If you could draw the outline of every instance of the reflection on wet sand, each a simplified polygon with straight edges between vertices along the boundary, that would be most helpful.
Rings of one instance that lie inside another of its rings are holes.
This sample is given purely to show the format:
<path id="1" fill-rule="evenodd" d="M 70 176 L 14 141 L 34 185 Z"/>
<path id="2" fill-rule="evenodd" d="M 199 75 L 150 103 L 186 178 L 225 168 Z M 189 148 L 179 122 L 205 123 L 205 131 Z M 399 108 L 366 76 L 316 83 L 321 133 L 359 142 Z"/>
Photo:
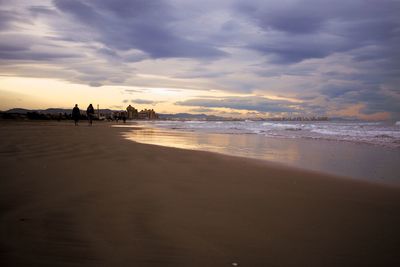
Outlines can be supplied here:
<path id="1" fill-rule="evenodd" d="M 283 146 L 275 141 L 265 144 L 266 138 L 257 138 L 258 136 L 251 135 L 211 134 L 173 131 L 165 129 L 147 128 L 146 129 L 134 130 L 125 137 L 131 140 L 142 143 L 185 149 L 200 150 L 238 156 L 248 157 L 280 162 L 295 161 L 299 158 L 297 145 L 294 143 L 287 143 Z M 270 148 L 266 150 L 266 144 Z"/>
<path id="2" fill-rule="evenodd" d="M 396 150 L 368 145 L 352 144 L 347 142 L 300 139 L 271 138 L 260 135 L 246 134 L 222 134 L 180 131 L 156 128 L 137 128 L 128 133 L 125 137 L 136 142 L 185 149 L 208 151 L 237 156 L 260 159 L 284 164 L 290 166 L 355 178 L 379 182 L 400 184 L 397 174 L 400 173 L 400 166 L 396 163 L 400 162 L 400 153 Z"/>

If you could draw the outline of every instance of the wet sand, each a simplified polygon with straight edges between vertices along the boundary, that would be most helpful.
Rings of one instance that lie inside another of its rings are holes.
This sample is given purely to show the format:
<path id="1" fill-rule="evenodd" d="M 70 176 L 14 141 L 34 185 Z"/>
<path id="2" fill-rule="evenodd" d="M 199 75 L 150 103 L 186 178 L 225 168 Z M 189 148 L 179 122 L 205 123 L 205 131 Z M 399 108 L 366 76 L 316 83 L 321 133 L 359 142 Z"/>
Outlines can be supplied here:
<path id="1" fill-rule="evenodd" d="M 389 185 L 400 186 L 400 148 L 394 148 L 346 141 L 300 138 L 293 138 L 271 137 L 258 134 L 238 134 L 198 132 L 186 131 L 179 129 L 173 129 L 157 128 L 157 123 L 144 123 L 141 130 L 132 130 L 126 134 L 126 138 L 140 143 L 213 152 L 224 154 L 264 160 L 281 164 L 285 166 L 325 173 L 369 182 L 382 183 Z M 131 126 L 137 128 L 137 124 Z"/>
<path id="2" fill-rule="evenodd" d="M 245 266 L 400 266 L 400 189 L 287 168 L 267 162 L 196 151 L 182 150 L 135 143 L 121 138 L 126 128 L 111 128 L 109 124 L 103 123 L 88 127 L 84 121 L 78 128 L 67 122 L 0 122 L 0 266 L 230 266 L 234 263 Z"/>

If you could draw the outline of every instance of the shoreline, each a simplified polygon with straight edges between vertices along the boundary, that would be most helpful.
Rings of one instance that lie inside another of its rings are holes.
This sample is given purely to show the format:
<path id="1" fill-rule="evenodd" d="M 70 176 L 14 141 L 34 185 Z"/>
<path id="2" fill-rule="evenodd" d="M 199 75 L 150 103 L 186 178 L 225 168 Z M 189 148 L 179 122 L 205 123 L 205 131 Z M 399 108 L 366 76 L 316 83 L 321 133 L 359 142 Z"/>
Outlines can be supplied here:
<path id="1" fill-rule="evenodd" d="M 399 188 L 288 168 L 264 161 L 226 156 L 208 152 L 183 150 L 135 143 L 121 137 L 125 129 L 112 128 L 108 123 L 96 123 L 91 127 L 84 125 L 75 128 L 72 123 L 17 123 L 5 124 L 0 121 L 0 149 L 2 176 L 0 183 L 0 263 L 4 266 L 44 265 L 55 266 L 75 265 L 80 266 L 153 266 L 162 264 L 168 266 L 231 266 L 235 262 L 242 266 L 353 266 L 357 265 L 396 266 L 400 263 L 397 255 L 400 237 L 398 226 L 400 222 L 400 192 Z"/>
<path id="2" fill-rule="evenodd" d="M 400 159 L 400 155 L 397 149 L 361 143 L 352 143 L 346 141 L 298 138 L 268 137 L 252 134 L 211 133 L 164 128 L 145 124 L 140 125 L 118 125 L 113 127 L 131 128 L 133 131 L 128 131 L 123 135 L 127 139 L 138 143 L 198 151 L 205 151 L 222 155 L 241 157 L 251 159 L 260 160 L 285 167 L 343 177 L 343 178 L 400 187 L 400 181 L 395 173 L 400 173 L 400 167 L 397 163 Z"/>
<path id="3" fill-rule="evenodd" d="M 137 121 L 143 125 L 156 125 L 156 128 L 162 129 L 177 130 L 186 132 L 231 134 L 248 134 L 261 135 L 271 139 L 279 138 L 301 140 L 316 140 L 342 142 L 352 144 L 371 145 L 379 147 L 397 150 L 400 149 L 400 139 L 399 130 L 396 124 L 390 123 L 383 121 L 371 122 L 353 121 L 345 122 L 341 121 L 315 122 L 309 121 L 303 122 L 287 121 L 289 122 L 237 121 L 147 121 Z M 234 122 L 239 124 L 232 124 Z"/>

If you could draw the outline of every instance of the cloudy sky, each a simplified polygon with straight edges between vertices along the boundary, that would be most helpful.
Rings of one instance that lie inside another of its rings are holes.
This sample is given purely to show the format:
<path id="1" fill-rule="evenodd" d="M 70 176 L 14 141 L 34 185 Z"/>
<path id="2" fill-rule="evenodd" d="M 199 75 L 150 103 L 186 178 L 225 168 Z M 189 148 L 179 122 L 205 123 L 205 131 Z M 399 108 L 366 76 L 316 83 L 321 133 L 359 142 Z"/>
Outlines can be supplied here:
<path id="1" fill-rule="evenodd" d="M 58 107 L 71 107 L 76 103 L 85 108 L 90 102 L 104 108 L 120 109 L 130 104 L 140 109 L 147 107 L 163 113 L 187 112 L 249 117 L 256 116 L 317 115 L 358 117 L 364 119 L 400 119 L 400 1 L 394 0 L 214 0 L 193 1 L 178 0 L 0 0 L 0 110 L 16 107 L 35 108 Z"/>

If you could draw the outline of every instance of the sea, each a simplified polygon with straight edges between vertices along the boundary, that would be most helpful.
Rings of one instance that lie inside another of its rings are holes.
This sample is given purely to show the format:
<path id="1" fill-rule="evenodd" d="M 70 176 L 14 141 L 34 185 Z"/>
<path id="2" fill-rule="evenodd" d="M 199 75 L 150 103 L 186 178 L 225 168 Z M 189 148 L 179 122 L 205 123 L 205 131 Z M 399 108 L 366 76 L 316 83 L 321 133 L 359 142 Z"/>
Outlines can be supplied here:
<path id="1" fill-rule="evenodd" d="M 254 121 L 250 120 L 236 121 L 163 121 L 137 121 L 125 126 L 137 127 L 124 136 L 135 142 L 186 149 L 207 151 L 235 156 L 264 160 L 292 167 L 331 174 L 353 179 L 359 179 L 372 182 L 396 185 L 400 185 L 400 122 L 330 121 Z"/>

